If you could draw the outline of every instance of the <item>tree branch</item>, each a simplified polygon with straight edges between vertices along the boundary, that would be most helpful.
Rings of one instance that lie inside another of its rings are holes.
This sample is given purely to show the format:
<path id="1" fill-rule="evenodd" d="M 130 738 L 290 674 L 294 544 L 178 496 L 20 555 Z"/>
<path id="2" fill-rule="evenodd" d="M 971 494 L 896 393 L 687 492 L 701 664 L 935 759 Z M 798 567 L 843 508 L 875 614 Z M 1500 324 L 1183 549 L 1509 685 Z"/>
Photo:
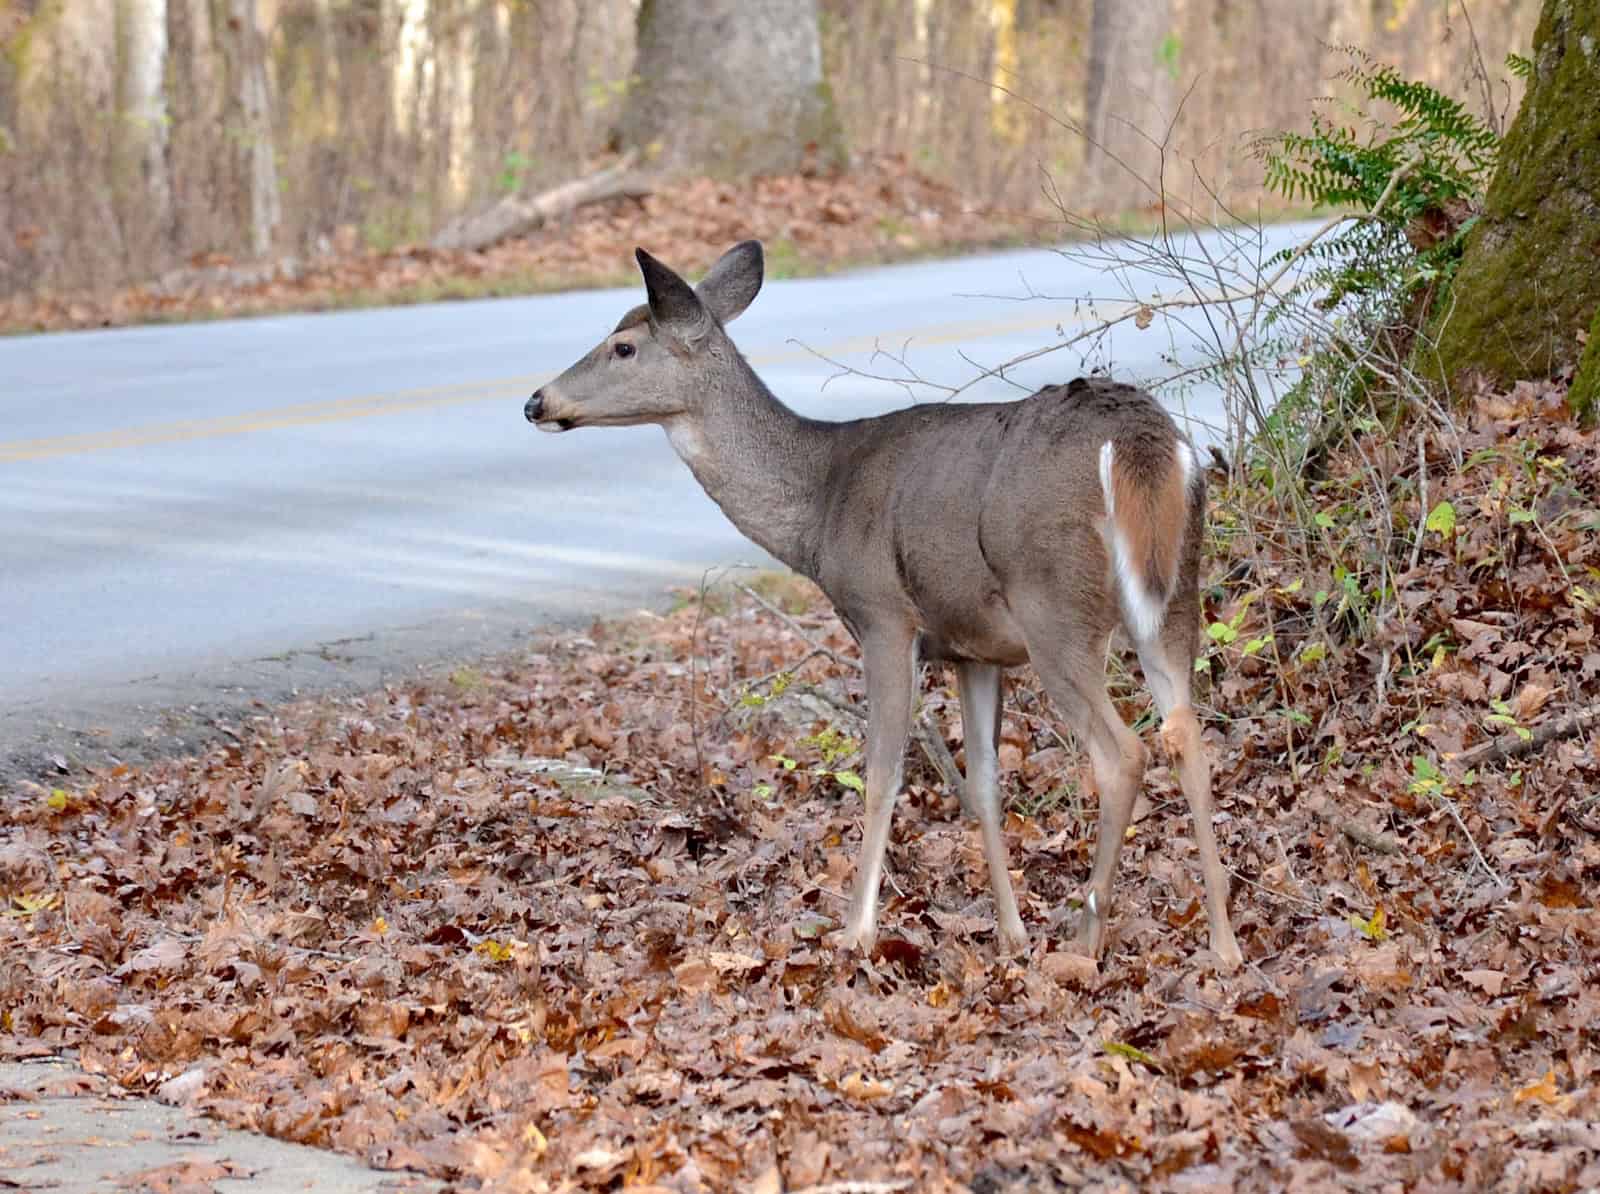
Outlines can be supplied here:
<path id="1" fill-rule="evenodd" d="M 1542 724 L 1525 737 L 1512 731 L 1455 755 L 1451 761 L 1470 767 L 1522 756 L 1531 753 L 1552 741 L 1572 736 L 1600 721 L 1600 705 L 1593 705 Z"/>

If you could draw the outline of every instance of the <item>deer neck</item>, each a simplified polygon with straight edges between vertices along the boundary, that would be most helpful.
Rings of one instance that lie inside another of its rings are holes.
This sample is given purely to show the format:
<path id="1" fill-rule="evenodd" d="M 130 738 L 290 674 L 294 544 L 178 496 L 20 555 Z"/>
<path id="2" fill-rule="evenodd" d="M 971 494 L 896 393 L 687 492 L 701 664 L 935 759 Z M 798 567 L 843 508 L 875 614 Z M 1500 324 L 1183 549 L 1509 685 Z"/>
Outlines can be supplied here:
<path id="1" fill-rule="evenodd" d="M 814 578 L 822 499 L 831 451 L 832 425 L 802 417 L 784 406 L 737 355 L 737 375 L 730 384 L 710 386 L 697 413 L 676 416 L 663 423 L 671 444 L 709 496 L 744 535 L 796 571 Z"/>

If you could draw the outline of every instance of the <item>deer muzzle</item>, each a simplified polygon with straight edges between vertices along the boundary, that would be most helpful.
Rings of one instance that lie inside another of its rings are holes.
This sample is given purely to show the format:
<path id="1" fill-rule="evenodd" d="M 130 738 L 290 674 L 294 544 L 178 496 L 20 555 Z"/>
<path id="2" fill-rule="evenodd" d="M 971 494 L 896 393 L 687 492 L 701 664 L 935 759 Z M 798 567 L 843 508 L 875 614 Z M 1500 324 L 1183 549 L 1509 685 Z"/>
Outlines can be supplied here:
<path id="1" fill-rule="evenodd" d="M 571 419 L 549 417 L 543 389 L 533 392 L 524 407 L 525 418 L 543 431 L 554 432 L 569 430 L 574 425 Z"/>

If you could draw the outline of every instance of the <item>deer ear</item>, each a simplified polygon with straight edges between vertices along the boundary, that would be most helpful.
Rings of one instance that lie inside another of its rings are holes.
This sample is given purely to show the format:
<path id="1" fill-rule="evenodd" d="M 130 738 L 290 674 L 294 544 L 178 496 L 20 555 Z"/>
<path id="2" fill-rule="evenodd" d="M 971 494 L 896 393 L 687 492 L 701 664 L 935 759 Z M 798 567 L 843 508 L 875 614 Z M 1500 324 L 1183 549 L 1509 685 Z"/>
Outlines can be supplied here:
<path id="1" fill-rule="evenodd" d="M 636 248 L 636 258 L 646 283 L 648 305 L 652 321 L 681 340 L 689 342 L 699 339 L 710 326 L 707 310 L 698 295 L 679 275 L 641 248 Z"/>
<path id="2" fill-rule="evenodd" d="M 758 294 L 763 281 L 763 250 L 759 240 L 746 240 L 725 252 L 695 289 L 704 304 L 724 324 L 729 323 L 744 311 Z"/>

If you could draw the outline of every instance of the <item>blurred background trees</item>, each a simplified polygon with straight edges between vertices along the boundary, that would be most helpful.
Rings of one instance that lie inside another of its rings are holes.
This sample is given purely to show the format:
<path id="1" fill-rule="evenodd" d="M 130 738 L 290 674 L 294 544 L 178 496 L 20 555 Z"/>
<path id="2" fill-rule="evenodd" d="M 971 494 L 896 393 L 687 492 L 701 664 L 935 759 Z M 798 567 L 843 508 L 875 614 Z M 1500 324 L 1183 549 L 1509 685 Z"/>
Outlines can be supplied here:
<path id="1" fill-rule="evenodd" d="M 1070 205 L 1108 215 L 1149 213 L 1155 196 L 1144 182 L 1161 162 L 1167 188 L 1189 199 L 1254 195 L 1261 176 L 1248 144 L 1259 129 L 1300 127 L 1339 62 L 1328 47 L 1350 42 L 1447 91 L 1513 107 L 1516 87 L 1474 73 L 1529 45 L 1539 0 L 1469 0 L 1471 30 L 1456 0 L 973 0 L 0 0 L 0 294 L 114 287 L 207 261 L 373 250 L 423 243 L 452 219 L 509 195 L 533 194 L 603 166 L 616 148 L 639 147 L 657 167 L 716 174 L 833 169 L 863 155 L 904 154 L 914 168 L 958 186 L 974 203 L 1036 208 L 1047 217 L 1046 178 Z"/>
<path id="2" fill-rule="evenodd" d="M 639 5 L 635 64 L 617 128 L 621 144 L 640 149 L 645 160 L 672 173 L 724 177 L 793 172 L 804 166 L 834 168 L 844 164 L 844 146 L 823 68 L 817 0 L 645 0 Z"/>

